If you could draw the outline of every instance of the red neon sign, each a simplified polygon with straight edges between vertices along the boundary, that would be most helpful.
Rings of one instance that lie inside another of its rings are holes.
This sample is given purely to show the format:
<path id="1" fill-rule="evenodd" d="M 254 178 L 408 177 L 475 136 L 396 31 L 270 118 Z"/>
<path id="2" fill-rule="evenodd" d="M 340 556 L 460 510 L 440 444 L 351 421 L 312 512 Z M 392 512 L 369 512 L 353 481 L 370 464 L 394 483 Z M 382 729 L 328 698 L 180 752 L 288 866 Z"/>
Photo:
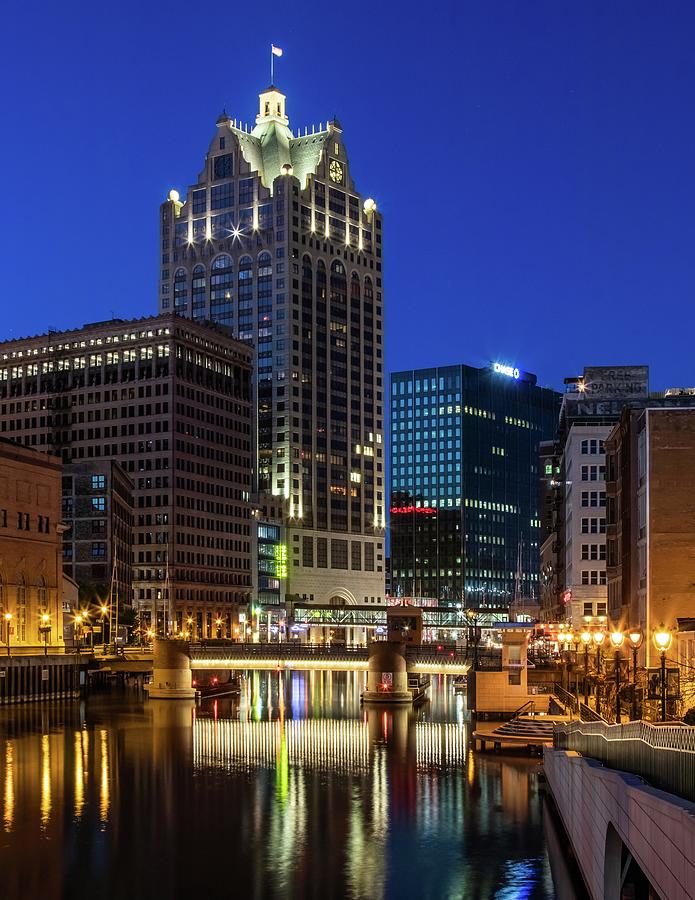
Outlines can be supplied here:
<path id="1" fill-rule="evenodd" d="M 424 514 L 436 514 L 436 508 L 407 506 L 408 507 L 394 507 L 390 508 L 390 514 L 407 514 L 411 513 Z"/>

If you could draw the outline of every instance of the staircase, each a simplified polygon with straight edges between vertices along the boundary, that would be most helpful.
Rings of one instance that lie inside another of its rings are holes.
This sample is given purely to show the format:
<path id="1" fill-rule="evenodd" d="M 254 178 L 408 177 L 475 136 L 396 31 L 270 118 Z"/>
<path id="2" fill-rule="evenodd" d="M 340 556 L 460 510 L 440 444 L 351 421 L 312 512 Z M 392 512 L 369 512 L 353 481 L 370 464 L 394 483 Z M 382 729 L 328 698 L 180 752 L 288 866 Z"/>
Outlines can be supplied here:
<path id="1" fill-rule="evenodd" d="M 501 737 L 511 738 L 529 743 L 552 743 L 554 723 L 551 718 L 522 715 L 502 724 L 490 734 L 496 738 Z"/>

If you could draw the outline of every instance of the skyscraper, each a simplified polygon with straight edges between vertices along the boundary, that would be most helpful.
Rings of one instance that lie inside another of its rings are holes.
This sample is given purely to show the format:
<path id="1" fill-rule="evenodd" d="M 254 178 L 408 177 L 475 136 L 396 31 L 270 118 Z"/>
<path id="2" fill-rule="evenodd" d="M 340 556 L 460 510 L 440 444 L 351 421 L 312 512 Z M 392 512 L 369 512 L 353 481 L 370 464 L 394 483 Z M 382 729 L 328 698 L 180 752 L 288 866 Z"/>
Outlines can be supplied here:
<path id="1" fill-rule="evenodd" d="M 132 480 L 133 509 L 132 597 L 142 624 L 166 631 L 165 609 L 177 630 L 192 630 L 195 637 L 231 636 L 238 621 L 238 607 L 247 603 L 251 586 L 250 514 L 250 476 L 252 467 L 251 352 L 224 328 L 193 323 L 170 314 L 131 321 L 114 319 L 63 332 L 54 332 L 0 343 L 0 435 L 62 458 L 66 465 L 63 499 L 76 507 L 83 491 L 72 476 L 75 464 L 115 459 Z M 86 488 L 98 532 L 109 533 L 108 519 L 115 499 L 105 496 L 115 485 L 95 471 L 95 481 Z M 69 563 L 82 529 L 66 508 L 66 518 L 73 526 L 62 548 Z M 95 563 L 100 562 L 103 539 L 95 538 Z M 132 598 L 119 594 L 119 601 L 129 604 Z M 78 566 L 73 573 L 80 578 L 85 571 Z M 189 618 L 193 628 L 183 628 Z"/>
<path id="2" fill-rule="evenodd" d="M 173 190 L 161 208 L 161 251 L 160 310 L 229 325 L 239 339 L 255 346 L 254 392 L 257 405 L 257 490 L 283 499 L 287 517 L 287 596 L 296 599 L 333 604 L 379 602 L 384 596 L 384 553 L 382 220 L 372 199 L 363 200 L 354 182 L 339 122 L 291 132 L 283 94 L 272 85 L 260 94 L 259 111 L 252 129 L 222 113 L 199 175 L 183 199 Z"/>
<path id="3" fill-rule="evenodd" d="M 555 433 L 560 396 L 554 391 L 536 386 L 536 376 L 497 362 L 486 369 L 461 365 L 396 373 L 391 376 L 391 577 L 393 594 L 432 598 L 473 607 L 509 606 L 514 599 L 535 600 L 538 595 L 539 539 L 540 535 L 538 445 Z"/>

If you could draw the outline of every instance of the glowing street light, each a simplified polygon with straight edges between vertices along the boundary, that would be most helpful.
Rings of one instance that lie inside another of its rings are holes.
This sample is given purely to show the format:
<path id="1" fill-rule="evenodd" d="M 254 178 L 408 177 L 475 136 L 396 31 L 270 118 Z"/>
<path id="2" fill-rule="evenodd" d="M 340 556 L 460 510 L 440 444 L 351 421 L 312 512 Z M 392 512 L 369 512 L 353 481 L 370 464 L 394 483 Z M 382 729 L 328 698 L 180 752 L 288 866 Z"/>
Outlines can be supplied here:
<path id="1" fill-rule="evenodd" d="M 661 721 L 666 722 L 666 653 L 670 647 L 672 642 L 672 632 L 662 625 L 653 633 L 653 641 L 661 656 Z"/>
<path id="2" fill-rule="evenodd" d="M 620 688 L 620 649 L 624 643 L 625 637 L 622 631 L 614 630 L 610 635 L 610 639 L 615 651 L 615 671 L 616 693 L 616 723 L 620 725 L 621 721 Z"/>
<path id="3" fill-rule="evenodd" d="M 48 636 L 51 630 L 50 617 L 48 613 L 44 612 L 41 616 L 41 625 L 39 629 L 40 633 L 42 633 L 44 637 L 44 655 L 47 656 L 47 646 Z"/>
<path id="4" fill-rule="evenodd" d="M 4 616 L 6 624 L 7 650 L 7 656 L 10 657 L 11 653 L 10 648 L 10 644 L 11 622 L 13 617 L 11 612 L 7 611 Z"/>

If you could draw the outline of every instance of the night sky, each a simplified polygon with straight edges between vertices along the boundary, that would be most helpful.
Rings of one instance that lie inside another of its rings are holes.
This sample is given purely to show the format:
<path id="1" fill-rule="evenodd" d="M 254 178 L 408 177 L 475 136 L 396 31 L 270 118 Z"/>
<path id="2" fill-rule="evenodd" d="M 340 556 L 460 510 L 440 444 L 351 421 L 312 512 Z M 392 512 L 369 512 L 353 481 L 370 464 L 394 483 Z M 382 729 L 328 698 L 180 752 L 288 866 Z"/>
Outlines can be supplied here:
<path id="1" fill-rule="evenodd" d="M 649 363 L 652 389 L 695 385 L 693 342 L 695 278 L 695 116 L 695 4 L 590 0 L 570 2 L 334 3 L 125 3 L 16 3 L 3 19 L 1 165 L 3 179 L 1 337 L 13 337 L 120 316 L 133 317 L 156 312 L 159 204 L 172 186 L 183 192 L 197 178 L 219 111 L 253 122 L 258 92 L 268 84 L 270 41 L 286 51 L 276 68 L 276 82 L 286 93 L 293 128 L 339 117 L 359 190 L 375 198 L 384 214 L 387 363 L 389 370 L 463 362 L 481 366 L 498 359 L 539 374 L 539 383 L 555 387 L 586 364 Z"/>

